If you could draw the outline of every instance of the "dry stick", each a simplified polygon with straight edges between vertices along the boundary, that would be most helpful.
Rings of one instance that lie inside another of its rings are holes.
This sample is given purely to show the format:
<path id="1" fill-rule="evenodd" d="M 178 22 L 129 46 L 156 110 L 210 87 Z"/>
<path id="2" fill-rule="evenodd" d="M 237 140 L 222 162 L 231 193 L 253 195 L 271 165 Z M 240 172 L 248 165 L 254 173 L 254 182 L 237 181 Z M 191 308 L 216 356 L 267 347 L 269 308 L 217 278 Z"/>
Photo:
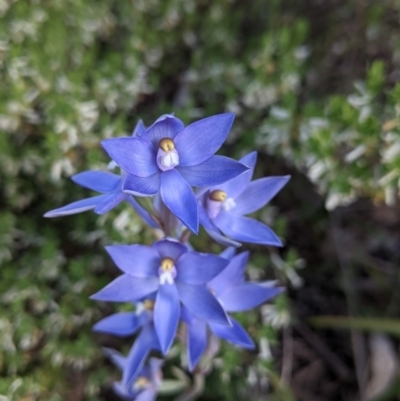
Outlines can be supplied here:
<path id="1" fill-rule="evenodd" d="M 283 356 L 282 360 L 281 379 L 281 383 L 285 385 L 289 385 L 291 379 L 293 364 L 293 345 L 292 326 L 290 325 L 285 327 L 283 331 Z"/>
<path id="2" fill-rule="evenodd" d="M 351 339 L 356 372 L 357 381 L 359 389 L 361 401 L 365 401 L 365 390 L 367 379 L 367 359 L 365 351 L 366 349 L 365 339 L 362 333 L 358 330 L 351 329 Z M 330 213 L 330 219 L 333 239 L 340 268 L 343 278 L 344 291 L 345 293 L 347 306 L 350 316 L 353 316 L 357 314 L 357 306 L 356 301 L 351 283 L 351 273 L 349 265 L 342 255 L 340 243 L 340 236 L 337 235 L 336 228 L 339 225 L 336 225 L 332 214 Z"/>
<path id="3" fill-rule="evenodd" d="M 193 385 L 189 390 L 182 394 L 178 397 L 173 400 L 175 401 L 191 401 L 195 400 L 203 393 L 204 389 L 205 381 L 205 377 L 203 372 L 199 372 L 199 373 L 194 374 L 194 378 Z"/>
<path id="4" fill-rule="evenodd" d="M 296 326 L 297 331 L 301 334 L 306 342 L 323 358 L 340 379 L 344 381 L 348 381 L 351 376 L 351 372 L 347 367 L 335 353 L 320 339 L 318 335 L 311 330 L 308 326 L 301 322 L 299 322 Z"/>

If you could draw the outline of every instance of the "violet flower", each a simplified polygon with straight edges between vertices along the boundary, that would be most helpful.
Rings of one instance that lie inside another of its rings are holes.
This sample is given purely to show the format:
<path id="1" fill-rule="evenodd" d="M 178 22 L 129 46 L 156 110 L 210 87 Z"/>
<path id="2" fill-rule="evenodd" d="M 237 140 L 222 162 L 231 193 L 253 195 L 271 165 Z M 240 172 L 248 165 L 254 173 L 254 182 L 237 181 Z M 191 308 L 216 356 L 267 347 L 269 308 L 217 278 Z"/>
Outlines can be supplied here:
<path id="1" fill-rule="evenodd" d="M 281 288 L 274 287 L 274 282 L 269 282 L 257 283 L 245 281 L 244 271 L 248 260 L 249 252 L 243 252 L 233 257 L 228 265 L 220 274 L 210 281 L 207 285 L 223 307 L 226 312 L 242 312 L 253 308 L 267 301 L 282 292 Z M 254 343 L 243 327 L 233 318 L 229 316 L 231 326 L 221 325 L 215 322 L 207 322 L 200 318 L 193 315 L 189 310 L 183 308 L 182 319 L 187 323 L 187 344 L 188 364 L 191 371 L 195 367 L 205 350 L 207 345 L 207 325 L 213 334 L 240 347 L 250 349 L 254 348 Z"/>
<path id="2" fill-rule="evenodd" d="M 156 399 L 158 390 L 160 388 L 162 379 L 162 373 L 161 368 L 163 364 L 162 360 L 155 358 L 150 358 L 147 364 L 143 367 L 141 369 L 135 377 L 132 382 L 127 385 L 121 382 L 114 383 L 113 389 L 120 397 L 128 401 L 153 401 Z M 124 373 L 130 360 L 113 349 L 105 348 L 104 352 L 119 369 Z"/>
<path id="3" fill-rule="evenodd" d="M 163 115 L 139 137 L 107 139 L 102 142 L 104 148 L 113 160 L 128 174 L 123 183 L 123 191 L 134 194 L 138 193 L 151 196 L 159 192 L 164 203 L 190 230 L 197 234 L 198 226 L 197 202 L 191 186 L 202 187 L 218 185 L 239 175 L 246 171 L 247 167 L 227 157 L 214 155 L 225 140 L 233 123 L 234 115 L 230 112 L 203 119 L 184 127 L 182 121 L 171 115 Z"/>
<path id="4" fill-rule="evenodd" d="M 256 152 L 252 152 L 239 161 L 243 164 L 250 167 L 248 171 L 222 184 L 203 190 L 199 196 L 199 216 L 200 222 L 211 237 L 225 245 L 241 246 L 239 241 L 275 246 L 282 246 L 281 241 L 268 226 L 244 215 L 252 213 L 266 205 L 282 188 L 288 181 L 291 176 L 272 176 L 251 181 L 257 156 Z M 231 238 L 225 238 L 220 232 Z"/>
<path id="5" fill-rule="evenodd" d="M 123 337 L 132 335 L 139 331 L 127 357 L 124 365 L 122 383 L 124 386 L 128 386 L 141 368 L 149 354 L 153 350 L 161 351 L 159 341 L 155 331 L 153 317 L 154 303 L 153 299 L 149 298 L 136 303 L 136 312 L 122 312 L 111 315 L 103 319 L 94 325 L 93 330 L 97 332 L 102 332 L 112 334 Z"/>
<path id="6" fill-rule="evenodd" d="M 154 325 L 160 344 L 162 352 L 166 354 L 171 346 L 174 339 L 180 317 L 181 303 L 195 315 L 208 322 L 213 322 L 223 325 L 231 325 L 223 308 L 206 286 L 208 282 L 222 272 L 229 262 L 219 256 L 188 251 L 187 247 L 176 241 L 165 239 L 154 243 L 151 247 L 140 245 L 118 245 L 105 247 L 116 264 L 125 274 L 119 277 L 90 298 L 97 300 L 120 302 L 134 302 L 149 297 L 155 297 L 154 314 Z"/>

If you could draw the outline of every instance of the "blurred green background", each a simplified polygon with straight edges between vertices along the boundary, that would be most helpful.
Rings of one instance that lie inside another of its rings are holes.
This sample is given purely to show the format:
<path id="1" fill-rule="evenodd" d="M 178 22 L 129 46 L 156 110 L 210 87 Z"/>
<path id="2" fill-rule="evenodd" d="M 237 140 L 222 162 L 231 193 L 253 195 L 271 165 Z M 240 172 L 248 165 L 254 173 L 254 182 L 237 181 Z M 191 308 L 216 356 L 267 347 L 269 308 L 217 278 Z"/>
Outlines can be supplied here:
<path id="1" fill-rule="evenodd" d="M 259 152 L 256 176 L 292 173 L 292 180 L 277 198 L 256 217 L 271 225 L 286 242 L 282 250 L 256 246 L 243 246 L 252 252 L 249 274 L 252 278 L 275 278 L 289 290 L 274 303 L 238 317 L 259 344 L 255 352 L 244 352 L 223 343 L 220 353 L 207 363 L 212 370 L 204 385 L 172 366 L 181 364 L 178 344 L 167 363 L 166 376 L 178 380 L 202 400 L 337 401 L 399 399 L 400 273 L 400 84 L 400 3 L 396 0 L 312 0 L 300 2 L 293 0 L 0 0 L 0 401 L 77 401 L 116 400 L 109 387 L 119 374 L 102 356 L 102 345 L 127 350 L 132 340 L 121 340 L 91 333 L 91 325 L 102 317 L 126 306 L 95 303 L 87 298 L 119 273 L 104 253 L 103 246 L 112 243 L 152 242 L 155 237 L 129 208 L 122 206 L 100 218 L 92 212 L 49 221 L 41 217 L 46 211 L 87 196 L 89 192 L 72 184 L 68 176 L 87 169 L 106 169 L 108 160 L 98 143 L 104 138 L 129 134 L 140 117 L 149 126 L 160 114 L 173 112 L 186 123 L 227 110 L 236 113 L 236 120 L 223 152 L 237 158 L 255 149 Z M 221 250 L 203 233 L 194 241 L 198 250 Z"/>

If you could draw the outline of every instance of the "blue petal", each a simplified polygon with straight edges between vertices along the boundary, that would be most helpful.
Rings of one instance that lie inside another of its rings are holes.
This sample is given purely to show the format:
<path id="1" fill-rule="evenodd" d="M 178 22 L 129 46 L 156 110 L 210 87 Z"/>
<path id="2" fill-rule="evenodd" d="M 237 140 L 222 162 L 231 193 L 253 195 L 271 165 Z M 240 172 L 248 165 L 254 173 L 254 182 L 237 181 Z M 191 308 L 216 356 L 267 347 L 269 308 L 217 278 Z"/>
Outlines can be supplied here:
<path id="1" fill-rule="evenodd" d="M 43 215 L 48 218 L 65 216 L 75 214 L 86 211 L 90 210 L 96 207 L 96 205 L 108 197 L 108 195 L 101 195 L 92 197 L 77 201 L 56 209 L 49 211 Z"/>
<path id="2" fill-rule="evenodd" d="M 123 272 L 136 277 L 147 277 L 151 276 L 158 277 L 158 269 L 160 265 L 160 258 L 157 252 L 151 247 L 136 244 L 134 245 L 120 245 L 106 246 L 105 248 L 115 263 Z"/>
<path id="3" fill-rule="evenodd" d="M 281 242 L 274 232 L 267 226 L 253 219 L 241 216 L 239 216 L 226 212 L 221 212 L 213 221 L 222 232 L 236 240 L 246 242 L 282 247 Z"/>
<path id="4" fill-rule="evenodd" d="M 158 291 L 154 308 L 154 323 L 155 327 L 161 347 L 162 352 L 165 354 L 169 351 L 175 337 L 180 315 L 180 302 L 178 292 L 175 284 L 167 284 L 160 285 Z"/>
<path id="5" fill-rule="evenodd" d="M 182 121 L 175 117 L 171 115 L 164 115 L 159 117 L 155 123 L 147 129 L 143 136 L 145 138 L 151 141 L 156 148 L 158 148 L 159 141 L 164 138 L 174 138 L 178 133 L 184 129 L 184 125 Z"/>
<path id="6" fill-rule="evenodd" d="M 237 214 L 242 215 L 251 213 L 261 208 L 267 204 L 282 188 L 286 184 L 290 178 L 290 176 L 284 176 L 282 177 L 268 177 L 259 179 L 251 182 L 242 194 L 235 199 L 236 207 L 232 210 Z"/>
<path id="7" fill-rule="evenodd" d="M 148 196 L 155 195 L 159 191 L 160 187 L 160 173 L 158 172 L 150 176 L 143 178 L 144 177 L 139 177 L 129 174 L 125 178 L 122 186 L 122 190 L 127 193 L 137 196 Z"/>
<path id="8" fill-rule="evenodd" d="M 125 274 L 113 280 L 113 281 L 101 290 L 90 297 L 92 299 L 100 301 L 127 302 L 131 302 L 139 300 L 156 291 L 158 287 L 159 282 L 158 278 L 153 277 L 143 278 L 138 278 Z"/>
<path id="9" fill-rule="evenodd" d="M 177 270 L 176 280 L 179 281 L 190 284 L 205 284 L 221 273 L 228 263 L 227 260 L 212 254 L 202 254 L 195 252 L 187 252 L 181 256 L 175 265 Z"/>
<path id="10" fill-rule="evenodd" d="M 234 247 L 229 246 L 218 255 L 228 260 L 230 260 L 234 257 L 236 252 L 236 248 Z"/>
<path id="11" fill-rule="evenodd" d="M 249 169 L 242 164 L 230 158 L 222 156 L 211 156 L 209 159 L 199 164 L 192 166 L 178 166 L 177 169 L 188 183 L 193 186 L 200 187 L 205 187 L 214 186 L 218 184 L 221 184 L 247 171 Z"/>
<path id="12" fill-rule="evenodd" d="M 149 353 L 153 349 L 157 349 L 159 346 L 158 340 L 153 325 L 145 326 L 138 336 L 131 349 L 128 355 L 126 365 L 126 369 L 124 369 L 123 374 L 122 383 L 124 386 L 128 386 L 140 371 Z"/>
<path id="13" fill-rule="evenodd" d="M 189 125 L 174 138 L 175 146 L 179 155 L 179 162 L 180 166 L 191 166 L 199 164 L 211 157 L 221 146 L 225 140 L 233 123 L 234 117 L 234 113 L 224 113 L 197 121 Z"/>
<path id="14" fill-rule="evenodd" d="M 166 171 L 161 174 L 161 183 L 160 194 L 162 199 L 165 204 L 176 216 L 185 225 L 193 232 L 196 234 L 198 233 L 198 225 L 197 204 L 195 196 L 190 186 L 182 177 L 176 169 Z"/>
<path id="15" fill-rule="evenodd" d="M 159 376 L 160 370 L 161 368 L 164 363 L 164 360 L 152 357 L 153 358 L 150 358 L 148 363 L 149 365 L 150 371 L 150 375 L 153 383 L 155 383 L 159 380 L 160 374 Z"/>
<path id="16" fill-rule="evenodd" d="M 215 323 L 230 325 L 229 319 L 221 305 L 208 289 L 202 285 L 191 285 L 180 282 L 176 282 L 180 298 L 182 302 L 193 314 L 202 319 L 208 321 L 217 322 Z"/>
<path id="17" fill-rule="evenodd" d="M 227 312 L 239 312 L 251 309 L 263 303 L 281 293 L 283 289 L 274 287 L 265 287 L 260 285 L 249 283 L 245 283 L 230 288 L 218 295 L 218 299 L 221 303 Z"/>
<path id="18" fill-rule="evenodd" d="M 136 398 L 135 398 L 138 393 L 139 392 L 131 388 L 123 385 L 122 382 L 114 382 L 112 386 L 113 391 L 122 399 L 128 401 L 132 400 L 136 400 Z"/>
<path id="19" fill-rule="evenodd" d="M 207 330 L 206 323 L 198 319 L 196 319 L 193 324 L 187 325 L 187 348 L 188 362 L 189 370 L 192 371 L 195 367 L 199 361 L 205 350 L 207 345 Z"/>
<path id="20" fill-rule="evenodd" d="M 127 358 L 125 357 L 117 351 L 111 348 L 105 347 L 103 347 L 103 352 L 111 361 L 116 367 L 122 371 L 125 369 L 126 363 Z"/>
<path id="21" fill-rule="evenodd" d="M 98 192 L 104 193 L 111 192 L 121 187 L 122 182 L 120 176 L 113 174 L 109 172 L 101 171 L 85 171 L 75 175 L 71 177 L 72 181 L 81 186 Z"/>
<path id="22" fill-rule="evenodd" d="M 128 195 L 123 193 L 123 192 L 118 191 L 118 192 L 111 193 L 107 195 L 107 197 L 102 200 L 102 201 L 98 203 L 94 210 L 94 212 L 100 215 L 106 213 L 112 209 L 117 206 L 128 198 Z"/>
<path id="23" fill-rule="evenodd" d="M 146 388 L 142 391 L 135 397 L 134 401 L 153 401 L 156 399 L 157 393 L 155 389 L 151 386 L 147 387 L 149 388 Z"/>
<path id="24" fill-rule="evenodd" d="M 208 287 L 212 289 L 217 296 L 229 288 L 239 284 L 244 281 L 244 272 L 249 256 L 249 252 L 245 251 L 233 257 L 230 262 L 228 266 L 216 277 L 208 283 Z"/>
<path id="25" fill-rule="evenodd" d="M 146 128 L 142 120 L 140 119 L 136 125 L 133 131 L 131 136 L 134 137 L 141 137 L 144 133 L 146 130 Z"/>
<path id="26" fill-rule="evenodd" d="M 159 171 L 156 161 L 156 151 L 149 140 L 142 138 L 134 138 L 131 137 L 127 138 L 116 138 L 103 140 L 101 143 L 104 148 L 111 158 L 113 160 L 124 170 L 129 173 L 141 177 L 147 177 L 154 174 Z"/>
<path id="27" fill-rule="evenodd" d="M 240 163 L 250 168 L 242 174 L 230 180 L 225 183 L 221 184 L 216 187 L 210 189 L 210 191 L 219 189 L 226 192 L 228 198 L 232 198 L 234 199 L 242 193 L 246 188 L 249 184 L 253 175 L 254 169 L 256 162 L 257 156 L 257 152 L 252 152 L 239 160 Z"/>
<path id="28" fill-rule="evenodd" d="M 226 246 L 239 247 L 242 245 L 241 243 L 228 238 L 222 235 L 218 232 L 205 229 L 209 236 L 217 242 L 222 245 Z"/>
<path id="29" fill-rule="evenodd" d="M 164 239 L 153 243 L 152 247 L 159 253 L 160 258 L 164 258 L 168 257 L 174 260 L 174 261 L 178 259 L 182 254 L 188 251 L 187 247 L 178 241 L 176 240 Z"/>
<path id="30" fill-rule="evenodd" d="M 132 334 L 140 327 L 138 318 L 135 312 L 122 312 L 121 313 L 117 313 L 107 317 L 101 320 L 93 326 L 93 331 L 104 332 L 114 334 L 120 336 L 127 336 Z"/>
<path id="31" fill-rule="evenodd" d="M 241 347 L 249 349 L 254 349 L 255 345 L 253 341 L 249 335 L 241 325 L 234 319 L 231 316 L 230 319 L 232 326 L 226 326 L 210 323 L 210 328 L 213 333 L 217 336 L 223 339 Z"/>
<path id="32" fill-rule="evenodd" d="M 144 221 L 146 223 L 151 227 L 154 228 L 160 228 L 156 221 L 153 219 L 149 212 L 142 207 L 133 197 L 128 197 L 128 201 L 137 213 Z"/>
<path id="33" fill-rule="evenodd" d="M 198 210 L 199 222 L 205 229 L 208 234 L 212 238 L 219 243 L 226 246 L 240 247 L 241 243 L 234 241 L 223 236 L 220 232 L 218 228 L 210 219 L 207 214 L 207 213 L 199 201 L 198 204 Z"/>

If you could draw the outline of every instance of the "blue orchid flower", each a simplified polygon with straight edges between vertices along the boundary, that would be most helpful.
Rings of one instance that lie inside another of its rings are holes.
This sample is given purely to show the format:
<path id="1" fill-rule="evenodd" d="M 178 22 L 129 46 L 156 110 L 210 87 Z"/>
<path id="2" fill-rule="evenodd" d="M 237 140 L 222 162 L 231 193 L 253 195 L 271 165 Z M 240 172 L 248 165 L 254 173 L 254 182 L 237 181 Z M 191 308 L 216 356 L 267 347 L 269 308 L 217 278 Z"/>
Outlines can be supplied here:
<path id="1" fill-rule="evenodd" d="M 163 364 L 162 360 L 155 358 L 150 358 L 147 364 L 140 370 L 131 383 L 127 385 L 122 382 L 115 383 L 113 387 L 115 392 L 122 398 L 128 401 L 153 401 L 156 399 L 158 390 L 160 388 L 162 380 L 162 373 L 161 368 Z M 113 349 L 105 348 L 104 352 L 117 367 L 124 373 L 129 363 L 129 358 L 125 357 Z"/>
<path id="2" fill-rule="evenodd" d="M 170 348 L 174 339 L 180 317 L 181 303 L 195 315 L 208 322 L 213 322 L 223 325 L 231 325 L 221 305 L 205 285 L 219 274 L 228 264 L 227 260 L 215 255 L 205 254 L 189 251 L 187 247 L 176 241 L 165 239 L 154 243 L 151 247 L 140 245 L 118 245 L 105 247 L 107 251 L 116 264 L 124 273 L 90 298 L 97 300 L 120 302 L 135 302 L 147 297 L 155 296 L 154 313 L 153 317 L 155 330 L 163 353 L 166 354 Z"/>
<path id="3" fill-rule="evenodd" d="M 225 245 L 238 246 L 242 245 L 238 241 L 275 246 L 282 246 L 281 241 L 268 226 L 244 215 L 252 213 L 266 205 L 283 187 L 289 180 L 291 176 L 272 176 L 251 181 L 257 156 L 257 152 L 252 152 L 239 161 L 250 168 L 248 171 L 222 184 L 205 189 L 199 194 L 199 220 L 209 235 L 217 241 Z M 230 238 L 224 237 L 221 232 Z"/>
<path id="4" fill-rule="evenodd" d="M 182 121 L 171 115 L 163 115 L 139 137 L 109 139 L 102 141 L 103 147 L 113 160 L 128 174 L 123 183 L 123 191 L 134 194 L 139 193 L 151 196 L 159 192 L 164 203 L 191 231 L 198 234 L 198 215 L 196 198 L 191 187 L 207 187 L 220 184 L 237 176 L 249 169 L 245 165 L 226 157 L 213 155 L 224 142 L 231 128 L 235 116 L 231 113 L 226 113 L 196 121 L 185 128 Z"/>
<path id="5" fill-rule="evenodd" d="M 83 199 L 45 213 L 44 216 L 49 218 L 65 216 L 80 213 L 86 211 L 91 210 L 100 215 L 106 213 L 117 206 L 123 201 L 127 201 L 147 224 L 154 228 L 158 228 L 159 226 L 152 217 L 137 201 L 131 194 L 124 193 L 122 189 L 123 179 L 127 174 L 121 169 L 121 175 L 117 175 L 110 172 L 102 171 L 85 171 L 77 174 L 71 177 L 72 181 L 85 188 L 102 193 L 101 195 Z M 142 135 L 145 130 L 145 128 L 141 119 L 136 126 L 132 134 L 134 137 Z M 115 162 L 109 163 L 116 166 Z M 142 195 L 137 193 L 135 195 Z"/>
<path id="6" fill-rule="evenodd" d="M 244 271 L 248 260 L 249 252 L 243 252 L 233 257 L 230 261 L 229 265 L 217 276 L 206 285 L 216 297 L 226 312 L 242 312 L 253 308 L 267 301 L 282 292 L 282 288 L 274 287 L 274 282 L 253 283 L 245 281 Z M 250 349 L 254 349 L 254 342 L 243 327 L 233 318 L 229 316 L 231 326 L 218 324 L 217 322 L 208 322 L 196 316 L 185 308 L 182 308 L 182 319 L 187 323 L 187 338 L 186 340 L 189 370 L 193 370 L 197 364 L 205 350 L 207 345 L 207 325 L 212 334 L 240 347 Z"/>
<path id="7" fill-rule="evenodd" d="M 154 303 L 154 299 L 148 298 L 144 300 L 136 303 L 136 312 L 122 312 L 111 315 L 103 319 L 94 325 L 93 330 L 97 332 L 102 332 L 111 334 L 122 337 L 129 336 L 134 334 L 139 331 L 139 333 L 136 338 L 125 361 L 124 365 L 122 381 L 122 386 L 128 386 L 136 376 L 143 365 L 150 352 L 153 350 L 161 351 L 161 349 L 154 325 L 153 317 Z"/>

